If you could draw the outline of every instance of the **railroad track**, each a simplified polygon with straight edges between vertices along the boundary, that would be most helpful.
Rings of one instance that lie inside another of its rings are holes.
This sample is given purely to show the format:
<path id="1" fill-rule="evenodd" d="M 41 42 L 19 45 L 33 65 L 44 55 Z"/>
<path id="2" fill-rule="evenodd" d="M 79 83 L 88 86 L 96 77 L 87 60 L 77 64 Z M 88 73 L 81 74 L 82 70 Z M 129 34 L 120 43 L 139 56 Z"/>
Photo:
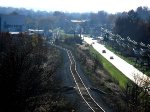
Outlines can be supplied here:
<path id="1" fill-rule="evenodd" d="M 105 112 L 105 111 L 95 100 L 91 95 L 88 89 L 84 83 L 78 72 L 76 68 L 76 62 L 70 50 L 63 48 L 59 46 L 54 45 L 54 46 L 64 50 L 66 51 L 70 61 L 70 70 L 76 85 L 78 91 L 80 95 L 84 101 L 85 103 L 89 108 L 92 112 Z"/>
<path id="2" fill-rule="evenodd" d="M 77 70 L 76 69 L 76 62 L 70 50 L 67 50 L 67 53 L 69 57 L 70 63 L 70 70 L 72 75 L 77 87 L 79 93 L 84 101 L 93 112 L 105 112 L 105 111 L 94 99 L 91 95 L 88 89 L 85 85 Z"/>

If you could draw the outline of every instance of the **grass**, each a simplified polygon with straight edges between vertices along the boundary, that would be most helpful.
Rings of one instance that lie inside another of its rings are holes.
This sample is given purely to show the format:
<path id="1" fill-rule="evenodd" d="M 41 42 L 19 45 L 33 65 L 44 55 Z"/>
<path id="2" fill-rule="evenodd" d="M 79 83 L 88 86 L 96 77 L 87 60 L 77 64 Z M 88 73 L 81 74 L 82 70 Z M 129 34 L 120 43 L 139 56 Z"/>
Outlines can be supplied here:
<path id="1" fill-rule="evenodd" d="M 106 59 L 92 47 L 90 47 L 89 52 L 90 50 L 90 55 L 91 55 L 96 58 L 97 58 L 100 63 L 102 63 L 103 66 L 105 70 L 107 70 L 110 75 L 118 82 L 120 87 L 123 89 L 125 89 L 127 84 L 131 83 L 130 82 L 130 80 L 123 74 L 122 73 L 121 71 L 120 71 Z"/>
<path id="2" fill-rule="evenodd" d="M 111 47 L 107 45 L 108 46 L 104 46 L 111 51 L 124 60 L 128 63 L 132 65 L 136 68 L 141 71 L 144 69 L 139 66 L 135 66 L 135 61 L 134 63 L 132 58 L 123 56 L 118 53 Z M 144 73 L 145 74 L 148 76 L 150 76 L 150 69 L 146 69 L 143 71 Z"/>

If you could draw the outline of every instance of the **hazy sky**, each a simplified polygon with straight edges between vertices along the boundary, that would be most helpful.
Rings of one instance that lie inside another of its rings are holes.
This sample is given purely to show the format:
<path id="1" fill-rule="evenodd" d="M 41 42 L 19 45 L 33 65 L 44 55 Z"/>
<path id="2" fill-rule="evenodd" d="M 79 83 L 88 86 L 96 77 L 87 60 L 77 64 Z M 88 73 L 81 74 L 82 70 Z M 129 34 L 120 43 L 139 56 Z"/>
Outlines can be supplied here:
<path id="1" fill-rule="evenodd" d="M 135 9 L 140 6 L 146 6 L 150 8 L 150 0 L 0 0 L 0 6 L 8 6 L 20 8 L 21 7 L 29 9 L 40 10 L 53 11 L 57 11 L 74 12 L 96 12 L 102 10 L 106 11 L 110 13 L 120 12 L 124 11 L 128 11 L 132 9 Z"/>

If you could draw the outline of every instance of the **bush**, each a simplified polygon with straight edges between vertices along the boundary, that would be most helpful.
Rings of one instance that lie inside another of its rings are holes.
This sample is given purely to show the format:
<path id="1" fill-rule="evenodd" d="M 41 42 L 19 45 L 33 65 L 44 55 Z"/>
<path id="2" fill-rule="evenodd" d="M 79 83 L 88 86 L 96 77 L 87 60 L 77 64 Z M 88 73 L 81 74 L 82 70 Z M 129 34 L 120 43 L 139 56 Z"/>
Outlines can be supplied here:
<path id="1" fill-rule="evenodd" d="M 7 33 L 1 33 L 0 36 L 0 81 L 1 93 L 0 97 L 1 101 L 1 108 L 3 112 L 11 111 L 15 111 L 15 112 L 24 110 L 28 104 L 26 101 L 28 98 L 43 94 L 44 94 L 49 91 L 47 90 L 50 89 L 45 87 L 55 87 L 52 77 L 53 74 L 56 70 L 59 62 L 60 56 L 58 51 L 54 48 L 49 46 L 42 38 L 43 37 L 30 37 L 27 35 L 21 34 L 17 36 L 14 36 Z"/>

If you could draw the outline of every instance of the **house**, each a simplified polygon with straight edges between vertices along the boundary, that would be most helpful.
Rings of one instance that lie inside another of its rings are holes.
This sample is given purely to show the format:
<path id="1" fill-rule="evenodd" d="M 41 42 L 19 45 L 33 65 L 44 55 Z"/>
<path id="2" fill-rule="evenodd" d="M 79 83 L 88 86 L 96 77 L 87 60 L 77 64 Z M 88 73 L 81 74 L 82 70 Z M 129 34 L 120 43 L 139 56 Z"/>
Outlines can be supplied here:
<path id="1" fill-rule="evenodd" d="M 0 15 L 0 32 L 24 32 L 25 28 L 25 17 L 20 15 Z"/>

